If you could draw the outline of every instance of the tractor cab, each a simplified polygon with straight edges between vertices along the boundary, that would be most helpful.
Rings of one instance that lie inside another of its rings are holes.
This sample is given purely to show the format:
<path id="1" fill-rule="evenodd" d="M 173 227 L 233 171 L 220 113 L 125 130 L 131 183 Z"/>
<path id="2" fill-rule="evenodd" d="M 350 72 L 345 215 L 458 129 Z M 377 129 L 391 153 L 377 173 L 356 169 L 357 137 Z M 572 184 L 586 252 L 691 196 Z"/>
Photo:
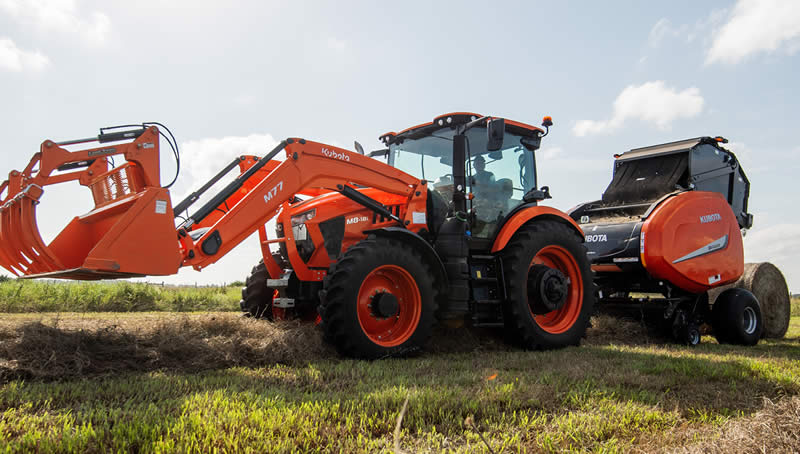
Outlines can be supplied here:
<path id="1" fill-rule="evenodd" d="M 388 164 L 418 178 L 431 182 L 431 197 L 444 201 L 444 206 L 449 206 L 449 211 L 457 211 L 452 201 L 458 201 L 456 176 L 462 168 L 465 177 L 466 211 L 469 215 L 472 236 L 476 238 L 491 238 L 496 232 L 503 219 L 515 208 L 524 203 L 524 196 L 536 188 L 536 171 L 534 151 L 539 148 L 543 129 L 508 120 L 502 121 L 502 134 L 494 144 L 490 144 L 489 123 L 484 121 L 466 129 L 467 125 L 480 119 L 480 115 L 469 113 L 452 113 L 435 118 L 433 122 L 413 127 L 398 133 L 387 133 L 380 138 L 388 147 Z M 454 137 L 463 134 L 466 147 L 463 159 L 456 157 Z"/>

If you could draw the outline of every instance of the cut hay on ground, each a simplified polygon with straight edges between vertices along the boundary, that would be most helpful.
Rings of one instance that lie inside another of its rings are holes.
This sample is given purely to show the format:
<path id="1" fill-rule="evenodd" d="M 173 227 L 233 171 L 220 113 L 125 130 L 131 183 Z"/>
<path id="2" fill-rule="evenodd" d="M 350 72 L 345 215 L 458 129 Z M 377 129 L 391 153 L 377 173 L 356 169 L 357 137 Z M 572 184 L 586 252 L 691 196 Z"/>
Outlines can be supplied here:
<path id="1" fill-rule="evenodd" d="M 46 321 L 29 321 L 17 326 L 5 324 L 0 333 L 0 375 L 5 375 L 5 379 L 20 377 L 55 379 L 133 371 L 168 370 L 190 371 L 240 366 L 301 362 L 336 354 L 323 343 L 314 325 L 291 322 L 275 324 L 224 313 L 199 316 L 171 316 L 153 320 L 147 318 L 120 322 L 95 320 L 70 320 L 63 323 L 58 319 Z"/>
<path id="2" fill-rule="evenodd" d="M 777 404 L 768 399 L 764 399 L 764 408 L 752 416 L 729 421 L 723 428 L 719 436 L 697 444 L 688 446 L 673 452 L 688 453 L 800 453 L 800 396 L 783 397 Z"/>
<path id="3" fill-rule="evenodd" d="M 333 348 L 323 342 L 320 330 L 311 323 L 291 322 L 270 322 L 245 318 L 236 314 L 216 313 L 199 315 L 155 314 L 103 318 L 75 315 L 19 319 L 0 323 L 0 382 L 16 378 L 63 379 L 138 371 L 168 370 L 177 371 L 195 371 L 241 366 L 255 367 L 279 363 L 294 364 L 340 357 Z M 506 343 L 501 330 L 466 328 L 452 329 L 437 326 L 426 350 L 430 354 L 465 353 L 488 351 L 508 351 L 515 348 Z M 650 342 L 647 333 L 640 323 L 603 316 L 593 317 L 585 342 L 589 344 L 638 344 Z"/>

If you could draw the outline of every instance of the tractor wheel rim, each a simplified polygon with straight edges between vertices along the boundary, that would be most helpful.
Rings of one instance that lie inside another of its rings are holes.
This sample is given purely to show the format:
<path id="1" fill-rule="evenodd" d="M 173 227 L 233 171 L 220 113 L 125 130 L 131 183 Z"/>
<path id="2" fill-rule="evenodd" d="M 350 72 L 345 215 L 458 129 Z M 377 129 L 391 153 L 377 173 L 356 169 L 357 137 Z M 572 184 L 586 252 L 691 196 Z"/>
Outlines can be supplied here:
<path id="1" fill-rule="evenodd" d="M 421 316 L 421 295 L 418 285 L 410 273 L 400 266 L 392 265 L 383 265 L 372 270 L 364 279 L 359 289 L 357 299 L 357 313 L 360 326 L 365 335 L 375 344 L 385 347 L 392 347 L 400 345 L 408 340 L 415 332 Z M 375 297 L 382 293 L 389 293 L 397 299 L 398 307 L 397 313 L 390 317 L 381 317 L 372 309 L 371 305 Z"/>
<path id="2" fill-rule="evenodd" d="M 756 332 L 757 324 L 757 317 L 754 309 L 750 307 L 745 307 L 743 314 L 743 324 L 744 330 L 747 335 L 751 335 Z"/>
<path id="3" fill-rule="evenodd" d="M 576 322 L 580 315 L 583 304 L 583 280 L 578 263 L 572 254 L 563 247 L 555 245 L 551 245 L 543 248 L 537 253 L 530 264 L 529 269 L 535 265 L 544 265 L 558 270 L 566 276 L 569 280 L 568 292 L 566 301 L 560 309 L 544 314 L 535 314 L 530 312 L 536 324 L 543 330 L 552 334 L 558 334 L 568 331 Z"/>

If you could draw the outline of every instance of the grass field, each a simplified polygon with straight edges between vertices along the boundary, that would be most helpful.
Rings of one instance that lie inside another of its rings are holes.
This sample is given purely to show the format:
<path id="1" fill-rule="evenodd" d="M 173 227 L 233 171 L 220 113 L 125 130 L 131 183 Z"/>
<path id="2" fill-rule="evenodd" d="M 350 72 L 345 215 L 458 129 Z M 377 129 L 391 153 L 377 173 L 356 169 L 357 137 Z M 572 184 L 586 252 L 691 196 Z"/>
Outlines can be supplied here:
<path id="1" fill-rule="evenodd" d="M 194 311 L 238 311 L 242 283 L 216 287 L 174 287 L 125 282 L 58 282 L 19 280 L 6 280 L 0 279 L 0 313 L 61 312 L 125 312 L 158 311 L 183 312 Z"/>
<path id="2" fill-rule="evenodd" d="M 794 316 L 787 338 L 748 348 L 719 345 L 708 335 L 695 349 L 651 340 L 639 324 L 598 317 L 583 346 L 548 352 L 523 352 L 507 348 L 497 336 L 470 331 L 436 333 L 430 351 L 417 358 L 368 362 L 339 359 L 320 341 L 316 328 L 289 323 L 271 324 L 224 313 L 157 314 L 82 314 L 7 314 L 0 317 L 0 376 L 5 377 L 0 393 L 0 451 L 15 452 L 212 452 L 367 452 L 400 450 L 406 452 L 490 452 L 483 440 L 496 452 L 653 452 L 796 452 L 800 445 L 800 317 Z M 408 403 L 397 434 L 394 429 L 406 398 Z"/>

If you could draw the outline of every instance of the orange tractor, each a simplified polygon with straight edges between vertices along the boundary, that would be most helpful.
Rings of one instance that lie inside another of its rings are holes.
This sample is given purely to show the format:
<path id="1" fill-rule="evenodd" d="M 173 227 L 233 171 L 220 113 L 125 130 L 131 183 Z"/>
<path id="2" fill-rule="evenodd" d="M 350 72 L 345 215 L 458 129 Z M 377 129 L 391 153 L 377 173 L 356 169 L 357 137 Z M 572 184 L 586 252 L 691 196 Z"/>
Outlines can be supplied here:
<path id="1" fill-rule="evenodd" d="M 585 333 L 594 304 L 591 272 L 580 226 L 563 212 L 537 204 L 549 196 L 548 187 L 537 189 L 534 153 L 553 122 L 546 116 L 541 129 L 524 123 L 468 113 L 452 113 L 435 118 L 432 122 L 380 136 L 387 148 L 368 154 L 356 152 L 298 138 L 285 139 L 264 157 L 239 156 L 202 188 L 174 206 L 167 187 L 162 187 L 159 174 L 159 140 L 162 135 L 180 160 L 175 141 L 152 123 L 102 130 L 97 137 L 63 142 L 45 141 L 23 172 L 13 171 L 0 188 L 0 265 L 17 276 L 90 280 L 173 274 L 186 265 L 199 271 L 212 264 L 257 230 L 263 259 L 248 278 L 241 305 L 246 314 L 267 319 L 293 317 L 320 320 L 326 339 L 345 355 L 370 358 L 407 354 L 423 348 L 436 321 L 502 327 L 524 348 L 553 348 L 578 344 Z M 48 245 L 41 239 L 36 223 L 36 208 L 46 186 L 75 180 L 92 191 L 95 207 L 74 219 Z M 192 214 L 187 210 L 215 183 L 237 167 L 240 174 Z M 275 218 L 276 236 L 269 236 L 265 224 Z M 113 166 L 113 156 L 125 158 L 124 164 Z"/>

